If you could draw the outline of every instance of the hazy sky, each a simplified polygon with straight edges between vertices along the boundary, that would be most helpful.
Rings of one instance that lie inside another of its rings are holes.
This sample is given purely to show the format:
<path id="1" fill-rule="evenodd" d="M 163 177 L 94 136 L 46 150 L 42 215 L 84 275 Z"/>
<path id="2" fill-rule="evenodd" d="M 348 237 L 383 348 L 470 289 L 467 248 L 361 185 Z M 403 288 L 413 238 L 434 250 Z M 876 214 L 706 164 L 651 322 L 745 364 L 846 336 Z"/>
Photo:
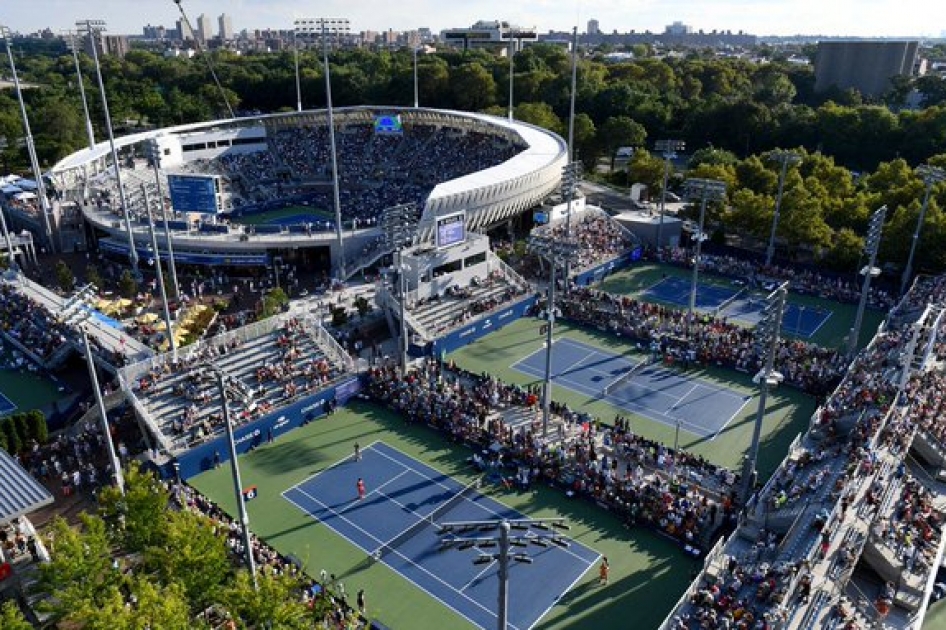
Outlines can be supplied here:
<path id="1" fill-rule="evenodd" d="M 589 19 L 597 19 L 605 33 L 649 30 L 661 33 L 666 25 L 679 20 L 697 30 L 739 30 L 758 35 L 817 34 L 851 36 L 941 36 L 946 30 L 946 3 L 941 0 L 915 0 L 907 3 L 890 0 L 578 0 L 525 0 L 516 3 L 494 0 L 324 0 L 318 3 L 278 0 L 181 0 L 192 22 L 203 12 L 215 18 L 224 11 L 232 16 L 234 29 L 269 27 L 288 28 L 296 17 L 349 17 L 352 30 L 408 30 L 426 26 L 436 31 L 446 28 L 468 26 L 479 19 L 502 19 L 523 26 L 536 26 L 540 32 L 569 29 L 577 23 L 582 33 Z M 72 28 L 77 18 L 106 19 L 110 33 L 139 34 L 144 24 L 173 26 L 180 13 L 172 0 L 5 0 L 0 11 L 0 22 L 15 31 L 32 32 L 48 26 L 56 30 Z"/>

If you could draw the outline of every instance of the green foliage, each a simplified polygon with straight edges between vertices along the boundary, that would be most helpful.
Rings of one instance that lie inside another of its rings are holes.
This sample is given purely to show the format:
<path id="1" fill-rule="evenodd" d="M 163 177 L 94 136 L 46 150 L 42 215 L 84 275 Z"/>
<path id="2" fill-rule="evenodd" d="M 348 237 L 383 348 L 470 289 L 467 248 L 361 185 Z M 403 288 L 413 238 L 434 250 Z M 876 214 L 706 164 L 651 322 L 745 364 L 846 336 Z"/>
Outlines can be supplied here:
<path id="1" fill-rule="evenodd" d="M 168 527 L 168 493 L 152 474 L 141 470 L 137 463 L 133 463 L 124 472 L 125 490 L 124 497 L 115 486 L 105 487 L 99 494 L 99 515 L 107 525 L 111 541 L 116 545 L 131 553 L 143 552 L 149 547 L 163 544 Z"/>
<path id="2" fill-rule="evenodd" d="M 222 590 L 220 599 L 231 613 L 249 627 L 269 627 L 287 630 L 306 630 L 312 627 L 309 610 L 294 593 L 298 593 L 301 588 L 301 583 L 297 578 L 287 575 L 276 575 L 264 565 L 258 572 L 257 577 L 258 589 L 254 589 L 249 573 L 245 570 L 240 570 L 236 575 Z"/>
<path id="3" fill-rule="evenodd" d="M 2 431 L 5 437 L 5 449 L 11 454 L 17 454 L 21 452 L 25 445 L 23 440 L 17 432 L 13 419 L 9 416 L 0 421 L 0 431 Z"/>
<path id="4" fill-rule="evenodd" d="M 262 301 L 262 307 L 261 318 L 266 318 L 280 313 L 289 302 L 289 298 L 283 289 L 279 288 L 274 288 L 265 295 Z"/>
<path id="5" fill-rule="evenodd" d="M 30 438 L 35 440 L 40 444 L 44 444 L 48 442 L 48 427 L 46 417 L 40 410 L 35 409 L 30 411 L 26 412 L 27 432 Z"/>
<path id="6" fill-rule="evenodd" d="M 357 310 L 360 317 L 364 317 L 371 312 L 372 308 L 371 302 L 365 297 L 360 295 L 355 299 L 354 304 Z"/>
<path id="7" fill-rule="evenodd" d="M 7 630 L 33 630 L 33 626 L 27 621 L 20 611 L 17 605 L 14 601 L 5 601 L 0 607 L 0 628 Z"/>
<path id="8" fill-rule="evenodd" d="M 64 261 L 60 260 L 56 265 L 55 271 L 57 283 L 61 290 L 65 291 L 69 291 L 74 287 L 75 281 L 75 276 L 72 270 Z"/>
<path id="9" fill-rule="evenodd" d="M 104 285 L 104 281 L 97 266 L 93 265 L 86 266 L 86 280 L 98 288 L 102 288 Z"/>
<path id="10" fill-rule="evenodd" d="M 123 271 L 118 284 L 119 292 L 123 298 L 131 299 L 135 297 L 138 291 L 138 285 L 131 270 L 127 269 Z"/>

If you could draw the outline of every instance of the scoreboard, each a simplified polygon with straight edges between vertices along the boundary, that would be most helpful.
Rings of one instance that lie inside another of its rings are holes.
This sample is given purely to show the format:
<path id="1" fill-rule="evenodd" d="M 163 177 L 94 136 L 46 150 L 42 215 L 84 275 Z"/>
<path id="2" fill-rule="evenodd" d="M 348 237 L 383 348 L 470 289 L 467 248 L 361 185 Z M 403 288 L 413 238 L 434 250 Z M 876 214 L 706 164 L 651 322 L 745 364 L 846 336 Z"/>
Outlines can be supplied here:
<path id="1" fill-rule="evenodd" d="M 190 175 L 168 174 L 168 186 L 172 205 L 175 212 L 209 214 L 218 214 L 223 208 L 220 180 L 220 177 L 215 175 Z"/>
<path id="2" fill-rule="evenodd" d="M 464 243 L 466 238 L 465 213 L 462 212 L 442 217 L 436 218 L 436 248 L 441 249 Z"/>

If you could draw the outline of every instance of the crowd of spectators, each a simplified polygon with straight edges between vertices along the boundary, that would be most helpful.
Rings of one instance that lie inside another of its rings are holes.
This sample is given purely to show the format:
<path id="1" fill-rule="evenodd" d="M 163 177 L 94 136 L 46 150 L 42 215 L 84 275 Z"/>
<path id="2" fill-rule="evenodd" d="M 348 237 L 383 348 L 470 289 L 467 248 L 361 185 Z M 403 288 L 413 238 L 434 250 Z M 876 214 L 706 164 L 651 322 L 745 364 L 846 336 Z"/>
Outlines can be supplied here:
<path id="1" fill-rule="evenodd" d="M 382 366 L 369 369 L 366 396 L 403 414 L 408 421 L 425 423 L 474 449 L 474 461 L 485 467 L 503 470 L 522 487 L 539 482 L 555 485 L 570 495 L 593 501 L 616 513 L 626 524 L 650 527 L 679 541 L 697 554 L 706 532 L 733 514 L 734 506 L 729 498 L 718 504 L 696 486 L 667 475 L 645 474 L 643 464 L 649 467 L 673 460 L 698 462 L 699 458 L 657 445 L 633 435 L 622 420 L 611 431 L 613 441 L 626 447 L 624 460 L 601 448 L 596 439 L 595 423 L 561 405 L 553 405 L 553 412 L 566 423 L 579 423 L 584 427 L 580 438 L 570 442 L 551 442 L 538 439 L 537 426 L 512 429 L 493 413 L 502 405 L 537 409 L 538 396 L 535 391 L 505 383 L 487 374 L 477 375 L 449 366 L 442 368 L 434 361 L 428 361 L 422 368 L 402 379 L 394 368 Z"/>
<path id="2" fill-rule="evenodd" d="M 802 267 L 786 267 L 773 264 L 769 265 L 743 258 L 726 255 L 715 255 L 702 253 L 701 271 L 737 279 L 761 286 L 765 281 L 789 282 L 789 289 L 794 292 L 846 303 L 858 303 L 861 293 L 861 285 L 848 279 L 822 274 L 815 270 Z M 875 284 L 869 288 L 868 305 L 878 309 L 887 310 L 895 304 L 897 296 L 882 286 Z M 692 252 L 689 248 L 677 247 L 663 249 L 656 254 L 659 260 L 681 266 L 692 267 Z"/>
<path id="3" fill-rule="evenodd" d="M 936 553 L 942 534 L 943 514 L 935 509 L 933 494 L 921 484 L 913 476 L 907 475 L 901 487 L 893 512 L 889 518 L 880 519 L 874 524 L 873 531 L 876 540 L 889 547 L 907 570 L 921 576 L 927 576 L 935 561 Z"/>
<path id="4" fill-rule="evenodd" d="M 762 358 L 755 346 L 752 330 L 709 315 L 699 315 L 688 327 L 686 311 L 650 303 L 585 287 L 574 287 L 560 302 L 563 315 L 571 320 L 625 337 L 656 353 L 665 361 L 687 365 L 695 363 L 722 366 L 754 374 L 762 366 Z M 839 382 L 847 366 L 847 358 L 838 351 L 798 340 L 780 338 L 774 367 L 783 374 L 786 382 L 815 395 L 825 395 Z"/>
<path id="5" fill-rule="evenodd" d="M 34 353 L 42 361 L 47 360 L 61 348 L 73 334 L 68 326 L 60 322 L 41 304 L 18 291 L 16 287 L 6 283 L 0 283 L 0 324 L 5 334 L 19 342 L 22 346 Z"/>

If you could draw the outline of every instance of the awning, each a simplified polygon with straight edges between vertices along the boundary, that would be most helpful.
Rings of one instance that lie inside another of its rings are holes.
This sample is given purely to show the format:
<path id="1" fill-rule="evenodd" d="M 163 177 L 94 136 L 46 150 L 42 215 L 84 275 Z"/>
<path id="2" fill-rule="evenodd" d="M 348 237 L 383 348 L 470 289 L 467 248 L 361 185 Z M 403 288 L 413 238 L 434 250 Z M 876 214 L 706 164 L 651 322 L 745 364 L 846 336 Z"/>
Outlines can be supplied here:
<path id="1" fill-rule="evenodd" d="M 17 517 L 27 514 L 53 502 L 53 496 L 46 488 L 35 479 L 14 459 L 2 449 L 0 449 L 0 523 L 7 522 Z"/>

